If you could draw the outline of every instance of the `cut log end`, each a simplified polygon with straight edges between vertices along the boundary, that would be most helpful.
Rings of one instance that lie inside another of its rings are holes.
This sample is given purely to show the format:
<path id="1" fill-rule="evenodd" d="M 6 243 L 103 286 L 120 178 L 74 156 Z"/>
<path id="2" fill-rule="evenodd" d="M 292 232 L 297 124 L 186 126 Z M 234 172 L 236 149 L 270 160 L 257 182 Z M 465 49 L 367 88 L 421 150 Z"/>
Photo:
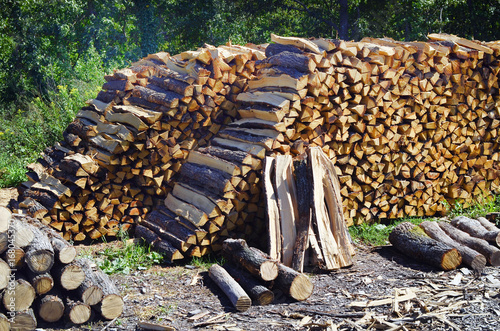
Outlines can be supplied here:
<path id="1" fill-rule="evenodd" d="M 457 266 L 461 264 L 462 260 L 462 258 L 458 250 L 453 248 L 454 249 L 451 249 L 442 256 L 441 266 L 443 270 L 454 270 Z"/>
<path id="2" fill-rule="evenodd" d="M 235 305 L 236 310 L 243 312 L 249 309 L 251 305 L 251 300 L 248 296 L 244 296 L 239 298 Z"/>
<path id="3" fill-rule="evenodd" d="M 471 267 L 479 273 L 481 273 L 485 266 L 487 262 L 487 258 L 482 255 L 478 255 L 472 260 L 471 265 Z"/>
<path id="4" fill-rule="evenodd" d="M 102 291 L 98 286 L 94 285 L 87 288 L 87 290 L 82 294 L 82 298 L 83 302 L 91 306 L 97 304 L 102 301 L 103 293 Z"/>
<path id="5" fill-rule="evenodd" d="M 303 274 L 298 274 L 293 281 L 290 287 L 290 296 L 298 301 L 303 301 L 307 299 L 312 295 L 314 287 L 313 284 L 307 276 Z"/>
<path id="6" fill-rule="evenodd" d="M 109 320 L 111 320 L 121 315 L 123 311 L 124 304 L 123 300 L 121 296 L 116 294 L 110 294 L 105 297 L 102 301 L 101 308 L 101 315 L 105 318 Z"/>
<path id="7" fill-rule="evenodd" d="M 279 270 L 277 264 L 273 261 L 269 261 L 267 262 L 263 262 L 260 269 L 260 275 L 263 281 L 271 281 L 277 278 Z"/>
<path id="8" fill-rule="evenodd" d="M 500 251 L 496 251 L 498 252 L 495 252 L 491 255 L 490 262 L 492 266 L 500 266 Z"/>
<path id="9" fill-rule="evenodd" d="M 76 257 L 77 253 L 75 248 L 73 246 L 69 246 L 64 248 L 59 252 L 59 261 L 64 264 L 68 264 L 74 261 Z"/>
<path id="10" fill-rule="evenodd" d="M 55 322 L 59 320 L 63 316 L 64 312 L 64 305 L 62 301 L 59 297 L 51 295 L 46 295 L 41 301 L 40 307 L 38 313 L 43 320 L 47 322 Z"/>
<path id="11" fill-rule="evenodd" d="M 78 305 L 73 306 L 68 315 L 69 318 L 73 323 L 78 325 L 86 322 L 90 319 L 91 315 L 91 307 L 85 304 L 76 304 Z"/>
<path id="12" fill-rule="evenodd" d="M 72 290 L 76 289 L 81 285 L 85 278 L 85 274 L 81 267 L 77 265 L 68 265 L 64 270 L 61 275 L 60 282 L 63 287 L 68 290 Z"/>

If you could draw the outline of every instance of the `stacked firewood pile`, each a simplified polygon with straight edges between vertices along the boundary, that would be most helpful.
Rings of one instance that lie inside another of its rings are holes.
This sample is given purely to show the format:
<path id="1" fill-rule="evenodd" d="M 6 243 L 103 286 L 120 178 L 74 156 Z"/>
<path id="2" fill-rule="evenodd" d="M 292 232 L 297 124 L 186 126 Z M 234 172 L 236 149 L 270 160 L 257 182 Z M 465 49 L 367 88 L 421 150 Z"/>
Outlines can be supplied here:
<path id="1" fill-rule="evenodd" d="M 0 290 L 2 290 L 2 303 L 7 315 L 0 314 L 0 330 L 34 330 L 37 325 L 37 319 L 50 323 L 56 322 L 64 318 L 74 324 L 87 323 L 93 315 L 92 309 L 105 319 L 111 320 L 121 315 L 124 303 L 115 285 L 91 260 L 84 258 L 77 258 L 76 250 L 52 228 L 45 226 L 33 218 L 13 214 L 6 208 L 0 206 Z"/>
<path id="2" fill-rule="evenodd" d="M 31 166 L 30 181 L 22 187 L 21 206 L 64 234 L 65 239 L 82 240 L 110 236 L 135 224 L 140 236 L 169 253 L 171 260 L 188 256 L 198 256 L 221 248 L 224 237 L 261 238 L 266 225 L 266 199 L 262 189 L 264 158 L 273 155 L 301 155 L 310 147 L 319 146 L 333 163 L 340 182 L 340 194 L 347 222 L 407 216 L 430 216 L 446 211 L 445 202 L 460 199 L 466 202 L 479 195 L 488 195 L 500 188 L 498 142 L 500 122 L 498 83 L 500 45 L 495 42 L 485 44 L 446 35 L 430 35 L 431 42 L 401 42 L 385 39 L 365 39 L 360 42 L 322 39 L 285 38 L 272 35 L 273 44 L 261 46 L 208 46 L 174 56 L 164 53 L 151 55 L 132 66 L 109 75 L 99 95 L 80 111 L 76 120 L 66 129 L 64 142 L 46 150 L 39 164 Z"/>
<path id="3" fill-rule="evenodd" d="M 500 229 L 483 217 L 472 219 L 462 216 L 454 218 L 451 222 L 441 222 L 425 221 L 418 226 L 405 221 L 394 228 L 389 237 L 391 244 L 403 253 L 422 262 L 435 266 L 444 270 L 450 270 L 454 269 L 463 263 L 480 273 L 487 263 L 493 266 L 500 266 Z"/>

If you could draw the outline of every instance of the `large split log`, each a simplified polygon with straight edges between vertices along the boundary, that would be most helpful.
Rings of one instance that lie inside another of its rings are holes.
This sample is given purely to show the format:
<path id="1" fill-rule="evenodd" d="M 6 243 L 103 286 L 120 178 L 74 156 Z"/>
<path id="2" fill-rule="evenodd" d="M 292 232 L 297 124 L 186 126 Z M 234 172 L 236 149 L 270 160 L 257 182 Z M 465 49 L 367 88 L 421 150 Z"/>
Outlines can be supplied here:
<path id="1" fill-rule="evenodd" d="M 251 305 L 251 300 L 250 298 L 243 289 L 230 275 L 225 269 L 218 265 L 214 263 L 209 269 L 209 276 L 226 295 L 229 299 L 235 308 L 239 311 L 245 311 L 249 309 Z"/>
<path id="2" fill-rule="evenodd" d="M 476 251 L 468 247 L 463 245 L 449 237 L 446 233 L 442 230 L 437 222 L 427 221 L 423 221 L 419 226 L 424 229 L 427 235 L 436 240 L 442 242 L 450 247 L 455 248 L 459 251 L 462 257 L 463 263 L 471 267 L 471 268 L 479 273 L 481 273 L 484 268 L 486 264 L 486 259 L 483 255 Z"/>
<path id="3" fill-rule="evenodd" d="M 477 220 L 468 218 L 464 216 L 458 216 L 451 221 L 451 224 L 461 230 L 468 233 L 472 236 L 482 239 L 494 244 L 500 248 L 500 230 L 496 230 L 490 231 L 483 226 L 482 223 Z"/>
<path id="4" fill-rule="evenodd" d="M 245 240 L 239 239 L 226 239 L 223 244 L 222 253 L 227 259 L 236 263 L 244 268 L 254 275 L 265 281 L 273 281 L 278 275 L 278 269 L 277 262 L 267 258 L 261 254 L 258 254 L 248 246 Z"/>
<path id="5" fill-rule="evenodd" d="M 389 240 L 394 247 L 406 255 L 420 261 L 445 270 L 452 270 L 461 264 L 462 258 L 458 250 L 431 238 L 420 228 L 409 222 L 403 222 L 395 227 L 392 231 L 389 237 Z"/>
<path id="6" fill-rule="evenodd" d="M 491 245 L 486 241 L 482 239 L 473 237 L 466 232 L 462 231 L 448 223 L 444 222 L 440 222 L 439 225 L 451 238 L 477 251 L 485 256 L 490 264 L 494 266 L 500 266 L 500 250 L 497 248 Z"/>
<path id="7" fill-rule="evenodd" d="M 255 277 L 251 276 L 248 272 L 241 268 L 235 266 L 227 262 L 223 267 L 236 281 L 248 294 L 253 301 L 259 305 L 266 305 L 272 303 L 274 299 L 274 293 L 267 288 L 258 281 Z"/>

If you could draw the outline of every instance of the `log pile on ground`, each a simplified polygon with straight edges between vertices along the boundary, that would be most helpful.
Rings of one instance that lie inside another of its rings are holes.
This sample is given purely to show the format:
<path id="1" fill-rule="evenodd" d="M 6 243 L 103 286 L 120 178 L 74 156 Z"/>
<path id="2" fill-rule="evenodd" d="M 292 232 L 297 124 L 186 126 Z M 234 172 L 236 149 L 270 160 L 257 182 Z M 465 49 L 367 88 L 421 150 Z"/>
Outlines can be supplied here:
<path id="1" fill-rule="evenodd" d="M 21 187 L 21 207 L 74 240 L 111 236 L 136 224 L 142 225 L 140 232 L 173 260 L 185 256 L 199 256 L 220 248 L 224 237 L 242 237 L 258 242 L 266 227 L 265 201 L 262 188 L 263 159 L 268 155 L 302 155 L 308 147 L 319 146 L 333 163 L 339 178 L 343 212 L 347 222 L 408 216 L 432 216 L 445 211 L 445 202 L 453 203 L 457 199 L 467 203 L 474 197 L 498 192 L 500 186 L 498 141 L 500 124 L 500 103 L 498 82 L 500 47 L 498 42 L 482 43 L 442 34 L 429 36 L 430 42 L 399 42 L 394 40 L 366 38 L 359 42 L 315 38 L 309 39 L 272 36 L 272 44 L 260 46 L 209 46 L 172 56 L 163 52 L 151 55 L 132 66 L 109 75 L 100 94 L 78 113 L 77 118 L 66 130 L 63 142 L 47 150 L 38 164 L 31 166 L 30 181 Z"/>
<path id="2" fill-rule="evenodd" d="M 77 257 L 76 250 L 53 229 L 42 224 L 34 218 L 12 214 L 4 207 L 0 207 L 0 237 L 2 238 L 0 246 L 0 290 L 2 290 L 2 305 L 7 313 L 0 318 L 0 330 L 34 330 L 37 326 L 37 320 L 52 323 L 63 319 L 77 325 L 88 322 L 92 316 L 92 308 L 102 318 L 111 320 L 121 315 L 124 305 L 123 300 L 114 284 L 91 260 Z"/>
<path id="3" fill-rule="evenodd" d="M 452 270 L 462 264 L 470 267 L 480 274 L 487 263 L 493 266 L 500 266 L 500 246 L 498 240 L 500 229 L 483 217 L 472 219 L 462 216 L 453 219 L 450 223 L 441 221 L 442 222 L 424 221 L 418 227 L 406 221 L 395 227 L 391 233 L 389 238 L 392 245 L 404 254 L 423 262 L 445 270 Z"/>
<path id="4" fill-rule="evenodd" d="M 248 246 L 244 239 L 226 239 L 223 244 L 222 252 L 223 256 L 227 259 L 227 263 L 222 267 L 216 264 L 211 266 L 209 272 L 210 277 L 225 294 L 230 300 L 234 307 L 239 311 L 244 311 L 251 307 L 252 300 L 254 304 L 264 305 L 272 303 L 274 299 L 274 294 L 272 290 L 278 290 L 297 301 L 303 301 L 310 297 L 313 291 L 314 286 L 307 276 L 290 268 L 256 248 Z"/>

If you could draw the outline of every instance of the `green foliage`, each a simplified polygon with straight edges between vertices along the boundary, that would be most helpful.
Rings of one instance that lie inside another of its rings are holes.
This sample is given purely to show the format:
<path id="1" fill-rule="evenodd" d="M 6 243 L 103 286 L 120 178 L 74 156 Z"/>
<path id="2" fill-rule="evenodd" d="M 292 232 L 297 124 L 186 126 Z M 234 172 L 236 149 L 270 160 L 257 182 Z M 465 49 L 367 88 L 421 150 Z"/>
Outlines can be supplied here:
<path id="1" fill-rule="evenodd" d="M 204 270 L 208 270 L 212 264 L 218 264 L 222 265 L 225 263 L 225 259 L 222 257 L 214 257 L 216 256 L 209 254 L 211 255 L 207 255 L 200 257 L 193 257 L 191 263 L 194 266 L 200 269 Z"/>
<path id="2" fill-rule="evenodd" d="M 162 262 L 163 258 L 161 254 L 152 250 L 151 247 L 143 244 L 129 243 L 126 233 L 121 234 L 122 243 L 121 247 L 108 247 L 103 251 L 98 253 L 98 259 L 97 259 L 99 267 L 107 274 L 113 274 L 117 273 L 128 274 L 132 271 L 137 270 L 145 270 L 149 268 L 154 264 L 158 264 Z"/>
<path id="3" fill-rule="evenodd" d="M 365 244 L 375 246 L 380 246 L 389 244 L 388 238 L 390 234 L 394 227 L 403 222 L 410 222 L 416 225 L 418 225 L 427 219 L 417 218 L 402 218 L 394 221 L 387 225 L 378 222 L 376 223 L 363 223 L 359 225 L 349 227 L 349 232 L 352 239 L 356 242 L 362 242 Z M 426 220 L 432 220 L 431 218 Z"/>
<path id="4" fill-rule="evenodd" d="M 485 197 L 481 196 L 476 199 L 476 201 L 471 204 L 464 204 L 457 201 L 451 206 L 449 210 L 448 215 L 451 219 L 458 216 L 465 216 L 471 218 L 483 217 L 487 214 L 493 212 L 500 212 L 500 196 Z"/>

